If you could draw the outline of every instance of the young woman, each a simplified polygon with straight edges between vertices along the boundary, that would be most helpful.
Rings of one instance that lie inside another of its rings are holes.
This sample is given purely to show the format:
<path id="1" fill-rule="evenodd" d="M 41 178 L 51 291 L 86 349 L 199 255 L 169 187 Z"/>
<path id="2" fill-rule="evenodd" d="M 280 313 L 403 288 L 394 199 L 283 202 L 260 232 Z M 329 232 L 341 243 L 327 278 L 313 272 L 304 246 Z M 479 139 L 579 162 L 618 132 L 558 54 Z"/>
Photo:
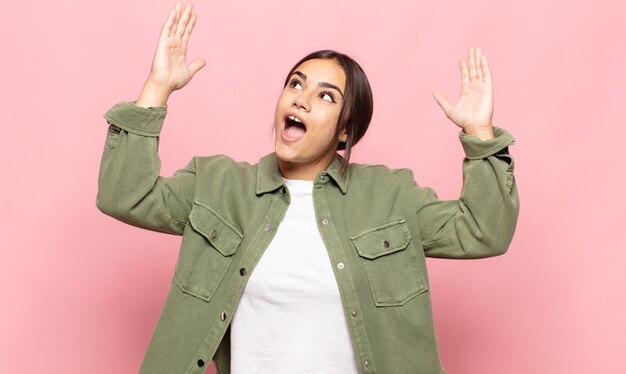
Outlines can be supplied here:
<path id="1" fill-rule="evenodd" d="M 275 110 L 275 150 L 253 164 L 237 162 L 225 155 L 196 157 L 170 177 L 159 176 L 160 162 L 157 147 L 170 93 L 185 86 L 206 63 L 202 58 L 186 64 L 186 47 L 196 20 L 191 4 L 176 3 L 162 30 L 149 76 L 137 101 L 119 102 L 104 114 L 109 126 L 100 169 L 97 207 L 103 212 L 133 226 L 184 236 L 169 293 L 141 367 L 143 373 L 202 373 L 214 359 L 218 373 L 443 373 L 433 323 L 425 257 L 478 258 L 499 255 L 507 250 L 515 229 L 519 203 L 508 146 L 514 141 L 506 131 L 492 126 L 493 92 L 487 60 L 479 49 L 470 48 L 467 61 L 461 61 L 462 88 L 460 101 L 453 105 L 439 92 L 434 97 L 450 119 L 461 128 L 460 139 L 466 155 L 463 162 L 464 182 L 459 200 L 441 201 L 431 189 L 417 185 L 410 169 L 391 169 L 385 166 L 349 163 L 350 151 L 364 134 L 372 117 L 373 99 L 367 79 L 359 65 L 348 56 L 334 51 L 316 51 L 297 62 L 287 76 Z"/>

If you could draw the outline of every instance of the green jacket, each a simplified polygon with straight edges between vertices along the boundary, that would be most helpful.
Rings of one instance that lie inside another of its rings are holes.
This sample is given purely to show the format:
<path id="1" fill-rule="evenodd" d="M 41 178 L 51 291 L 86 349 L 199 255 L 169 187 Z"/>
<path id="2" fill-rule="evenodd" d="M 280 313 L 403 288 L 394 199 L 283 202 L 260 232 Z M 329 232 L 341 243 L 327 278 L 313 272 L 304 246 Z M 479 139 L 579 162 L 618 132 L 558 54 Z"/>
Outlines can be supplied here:
<path id="1" fill-rule="evenodd" d="M 496 139 L 485 141 L 461 132 L 460 137 L 466 156 L 463 162 L 463 186 L 459 200 L 441 201 L 432 189 L 418 186 L 410 169 L 391 169 L 385 166 L 351 163 L 346 175 L 338 173 L 342 156 L 338 154 L 327 170 L 319 173 L 314 180 L 313 197 L 318 226 L 332 264 L 360 373 L 398 374 L 415 373 L 428 374 L 443 373 L 433 321 L 425 256 L 445 258 L 480 258 L 504 254 L 512 240 L 519 210 L 518 194 L 513 174 L 513 160 L 507 149 L 515 140 L 503 129 L 495 128 Z M 214 360 L 218 373 L 230 373 L 230 323 L 248 279 L 273 237 L 290 203 L 290 194 L 280 175 L 275 152 L 268 154 L 255 163 L 237 162 L 225 155 L 194 157 L 187 166 L 168 177 L 161 176 L 157 142 L 168 107 L 141 108 L 133 101 L 117 103 L 104 114 L 109 126 L 100 167 L 96 205 L 102 212 L 128 224 L 146 229 L 182 236 L 182 243 L 169 292 L 140 369 L 140 373 L 204 373 L 210 360 Z"/>

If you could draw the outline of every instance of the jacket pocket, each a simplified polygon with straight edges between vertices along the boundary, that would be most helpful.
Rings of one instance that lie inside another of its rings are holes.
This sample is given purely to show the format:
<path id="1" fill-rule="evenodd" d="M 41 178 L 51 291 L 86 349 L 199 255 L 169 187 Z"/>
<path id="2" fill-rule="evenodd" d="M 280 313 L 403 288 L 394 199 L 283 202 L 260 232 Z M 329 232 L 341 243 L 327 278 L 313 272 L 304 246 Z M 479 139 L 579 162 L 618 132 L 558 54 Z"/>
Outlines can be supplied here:
<path id="1" fill-rule="evenodd" d="M 210 301 L 217 288 L 222 281 L 232 261 L 232 257 L 243 240 L 243 236 L 239 229 L 227 220 L 216 211 L 200 201 L 195 200 L 189 216 L 189 224 L 184 231 L 180 253 L 174 275 L 175 282 L 183 292 L 190 294 L 206 301 Z"/>
<path id="2" fill-rule="evenodd" d="M 427 287 L 423 274 L 419 266 L 416 253 L 411 243 L 411 235 L 404 219 L 401 219 L 368 229 L 350 238 L 358 253 L 362 258 L 369 281 L 374 301 L 377 306 L 396 306 L 404 304 L 414 297 L 426 291 Z"/>

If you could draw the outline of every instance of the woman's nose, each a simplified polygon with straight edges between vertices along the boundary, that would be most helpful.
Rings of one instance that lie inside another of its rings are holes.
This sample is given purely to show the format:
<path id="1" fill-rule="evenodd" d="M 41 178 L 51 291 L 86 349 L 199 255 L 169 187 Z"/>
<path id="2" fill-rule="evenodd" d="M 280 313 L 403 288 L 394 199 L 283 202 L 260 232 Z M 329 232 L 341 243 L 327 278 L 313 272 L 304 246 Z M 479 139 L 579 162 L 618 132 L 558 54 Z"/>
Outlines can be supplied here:
<path id="1" fill-rule="evenodd" d="M 302 108 L 306 111 L 310 111 L 310 104 L 308 94 L 303 91 L 293 98 L 292 106 L 294 106 L 298 108 Z"/>

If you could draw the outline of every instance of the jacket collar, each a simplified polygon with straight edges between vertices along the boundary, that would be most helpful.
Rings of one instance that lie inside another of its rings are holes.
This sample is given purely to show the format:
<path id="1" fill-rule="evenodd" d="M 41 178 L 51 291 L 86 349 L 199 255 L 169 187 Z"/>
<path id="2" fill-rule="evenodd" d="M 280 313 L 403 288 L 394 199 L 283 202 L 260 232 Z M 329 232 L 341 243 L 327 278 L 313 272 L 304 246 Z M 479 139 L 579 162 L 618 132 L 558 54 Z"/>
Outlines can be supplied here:
<path id="1" fill-rule="evenodd" d="M 258 163 L 256 187 L 256 194 L 258 195 L 275 190 L 284 185 L 284 182 L 280 173 L 278 162 L 278 158 L 275 152 L 273 152 L 261 158 Z M 319 174 L 325 173 L 331 176 L 332 178 L 341 190 L 344 195 L 347 191 L 348 182 L 349 176 L 349 168 L 344 176 L 339 170 L 343 161 L 344 157 L 337 153 L 335 153 L 335 157 L 325 172 L 320 172 Z"/>

